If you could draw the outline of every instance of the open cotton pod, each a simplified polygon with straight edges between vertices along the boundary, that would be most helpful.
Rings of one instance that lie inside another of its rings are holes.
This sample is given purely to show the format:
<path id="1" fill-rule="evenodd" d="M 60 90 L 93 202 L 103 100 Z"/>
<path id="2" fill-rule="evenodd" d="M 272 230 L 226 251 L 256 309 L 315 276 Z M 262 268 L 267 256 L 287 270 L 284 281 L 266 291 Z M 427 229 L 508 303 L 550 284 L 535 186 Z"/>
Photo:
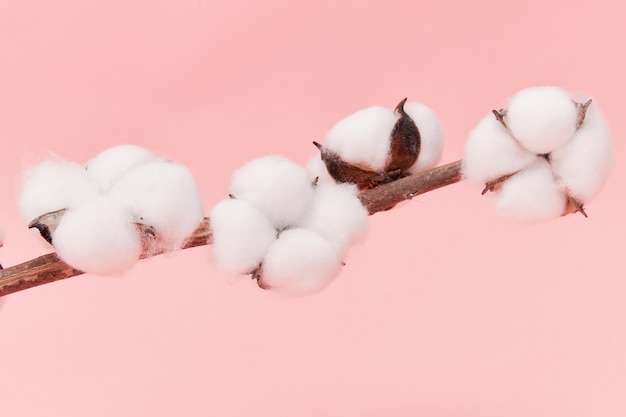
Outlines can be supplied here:
<path id="1" fill-rule="evenodd" d="M 535 87 L 519 91 L 508 102 L 508 107 L 488 114 L 470 134 L 463 159 L 463 175 L 469 182 L 485 184 L 484 192 L 495 190 L 498 210 L 501 215 L 527 221 L 545 220 L 574 212 L 587 216 L 584 208 L 599 192 L 610 174 L 613 164 L 613 152 L 608 125 L 592 99 L 585 98 L 577 102 L 573 94 L 557 87 Z"/>

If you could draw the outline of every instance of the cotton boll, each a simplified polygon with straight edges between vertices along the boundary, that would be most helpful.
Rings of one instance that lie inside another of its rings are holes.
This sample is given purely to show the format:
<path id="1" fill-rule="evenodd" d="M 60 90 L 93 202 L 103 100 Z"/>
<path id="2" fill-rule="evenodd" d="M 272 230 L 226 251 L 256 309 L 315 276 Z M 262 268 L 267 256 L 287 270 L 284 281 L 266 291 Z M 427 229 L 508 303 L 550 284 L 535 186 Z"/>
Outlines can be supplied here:
<path id="1" fill-rule="evenodd" d="M 37 165 L 28 170 L 24 177 L 18 200 L 19 207 L 24 220 L 28 222 L 45 213 L 76 206 L 82 202 L 97 195 L 98 191 L 96 184 L 91 181 L 83 167 L 77 164 L 61 160 L 48 160 Z"/>
<path id="2" fill-rule="evenodd" d="M 397 120 L 397 115 L 390 109 L 378 106 L 374 106 L 356 112 L 340 121 L 330 129 L 325 139 L 325 145 L 340 155 L 345 161 L 368 168 L 373 171 L 382 171 L 385 166 L 390 146 L 390 134 Z"/>
<path id="3" fill-rule="evenodd" d="M 538 160 L 537 162 L 514 175 L 506 180 L 497 196 L 496 203 L 496 210 L 501 216 L 515 219 L 521 221 L 539 221 L 557 218 L 562 214 L 566 206 L 566 196 L 555 180 L 549 163 L 544 160 Z"/>
<path id="4" fill-rule="evenodd" d="M 578 108 L 567 91 L 557 87 L 535 87 L 522 90 L 510 98 L 505 118 L 507 124 L 515 138 L 529 151 L 538 154 L 547 154 L 566 143 L 575 134 L 578 115 Z"/>
<path id="5" fill-rule="evenodd" d="M 110 148 L 102 152 L 87 163 L 87 170 L 92 179 L 97 183 L 102 191 L 107 191 L 120 177 L 133 168 L 146 163 L 157 161 L 161 159 L 145 148 L 133 145 L 126 144 Z"/>
<path id="6" fill-rule="evenodd" d="M 421 140 L 420 150 L 417 161 L 406 171 L 411 174 L 435 167 L 440 160 L 443 148 L 442 133 L 442 129 L 440 121 L 435 112 L 427 106 L 421 103 L 412 102 L 404 104 L 404 110 L 413 120 L 417 126 L 420 134 Z"/>
<path id="7" fill-rule="evenodd" d="M 53 235 L 53 243 L 60 258 L 73 267 L 82 271 L 99 275 L 117 275 L 131 268 L 139 258 L 142 250 L 141 239 L 131 218 L 131 214 L 116 200 L 108 196 L 99 196 L 85 202 L 79 206 L 68 210 L 63 217 Z"/>
<path id="8" fill-rule="evenodd" d="M 272 244 L 276 239 L 277 232 L 267 218 L 251 204 L 237 199 L 225 199 L 215 205 L 211 213 L 211 226 L 213 234 L 213 252 L 216 265 L 225 272 L 242 274 L 250 273 L 258 267 Z"/>
<path id="9" fill-rule="evenodd" d="M 280 230 L 293 224 L 302 217 L 313 198 L 314 191 L 312 182 L 306 169 L 282 156 L 276 155 L 270 155 L 253 160 L 236 170 L 233 175 L 229 193 L 239 199 L 249 202 L 262 212 L 270 221 L 274 227 Z"/>
<path id="10" fill-rule="evenodd" d="M 153 226 L 162 244 L 164 250 L 171 250 L 180 248 L 184 242 L 195 230 L 203 218 L 202 204 L 195 180 L 189 169 L 183 165 L 172 162 L 160 161 L 140 165 L 129 171 L 110 187 L 110 194 L 118 199 L 124 206 L 128 208 L 138 221 L 147 225 Z"/>
<path id="11" fill-rule="evenodd" d="M 465 179 L 474 184 L 483 184 L 509 174 L 516 172 L 537 160 L 537 156 L 522 149 L 512 137 L 507 130 L 496 118 L 493 114 L 489 114 L 470 132 L 466 146 L 462 164 L 462 171 Z"/>
<path id="12" fill-rule="evenodd" d="M 367 230 L 368 218 L 368 212 L 363 206 L 357 196 L 358 192 L 357 188 L 351 184 L 320 183 L 317 187 L 312 207 L 300 223 L 301 227 L 311 230 L 321 235 L 332 247 L 334 251 L 342 256 L 348 246 L 364 238 Z"/>
<path id="13" fill-rule="evenodd" d="M 599 193 L 610 173 L 614 163 L 614 157 L 611 142 L 609 126 L 593 101 L 586 113 L 583 125 L 581 127 L 567 144 L 551 153 L 551 159 L 554 171 L 572 196 L 582 202 L 589 202 Z"/>
<path id="14" fill-rule="evenodd" d="M 262 264 L 262 272 L 259 285 L 285 295 L 292 296 L 301 296 L 315 293 L 326 287 L 334 278 L 337 274 L 341 265 L 341 261 L 335 252 L 325 239 L 315 232 L 300 228 L 294 228 L 282 232 L 279 238 L 271 246 Z"/>

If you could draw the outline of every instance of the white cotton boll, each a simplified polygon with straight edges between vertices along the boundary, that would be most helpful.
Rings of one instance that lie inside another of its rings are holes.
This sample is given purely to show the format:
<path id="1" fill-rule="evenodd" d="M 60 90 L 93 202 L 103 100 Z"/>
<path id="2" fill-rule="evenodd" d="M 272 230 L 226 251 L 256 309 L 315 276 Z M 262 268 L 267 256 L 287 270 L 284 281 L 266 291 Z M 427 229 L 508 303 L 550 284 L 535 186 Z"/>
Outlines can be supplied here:
<path id="1" fill-rule="evenodd" d="M 102 152 L 87 163 L 87 170 L 90 176 L 98 185 L 102 191 L 107 191 L 120 177 L 133 168 L 146 163 L 157 161 L 161 159 L 145 148 L 128 144 L 124 144 L 110 148 Z"/>
<path id="2" fill-rule="evenodd" d="M 84 167 L 78 164 L 61 160 L 47 160 L 33 167 L 26 172 L 22 185 L 18 200 L 20 211 L 24 220 L 28 222 L 45 213 L 76 206 L 82 202 L 97 195 L 98 191 L 97 185 L 91 181 Z"/>
<path id="3" fill-rule="evenodd" d="M 593 101 L 588 109 L 582 126 L 567 144 L 551 153 L 551 159 L 554 170 L 572 197 L 584 203 L 589 202 L 600 192 L 613 167 L 614 159 L 609 126 Z"/>
<path id="4" fill-rule="evenodd" d="M 192 234 L 203 219 L 202 205 L 198 189 L 194 178 L 188 168 L 178 163 L 163 161 L 144 164 L 136 167 L 125 174 L 110 188 L 110 195 L 118 198 L 121 203 L 130 210 L 138 222 L 154 227 L 164 250 L 171 250 L 180 248 L 188 237 Z"/>
<path id="5" fill-rule="evenodd" d="M 108 196 L 99 196 L 85 202 L 79 206 L 71 209 L 66 212 L 52 236 L 53 243 L 60 258 L 73 267 L 82 271 L 99 275 L 117 275 L 131 268 L 139 258 L 142 250 L 141 239 L 131 218 L 131 214 L 116 200 Z"/>
<path id="6" fill-rule="evenodd" d="M 341 265 L 340 258 L 324 238 L 312 231 L 299 228 L 293 228 L 283 232 L 270 248 L 262 264 L 261 286 L 289 296 L 302 296 L 312 294 L 320 291 L 328 285 L 338 273 Z"/>
<path id="7" fill-rule="evenodd" d="M 406 171 L 411 174 L 435 167 L 441 158 L 443 147 L 441 122 L 434 111 L 425 104 L 412 102 L 410 103 L 405 103 L 404 108 L 405 112 L 413 119 L 419 131 L 421 140 L 420 151 L 416 162 Z"/>
<path id="8" fill-rule="evenodd" d="M 396 114 L 390 109 L 378 106 L 373 106 L 354 113 L 335 124 L 327 134 L 325 140 L 325 145 L 340 155 L 346 161 L 361 166 L 368 167 L 373 171 L 382 171 L 385 166 L 390 147 L 390 135 L 398 118 Z"/>
<path id="9" fill-rule="evenodd" d="M 367 230 L 368 218 L 368 212 L 363 206 L 357 196 L 358 192 L 357 187 L 348 183 L 339 184 L 329 183 L 321 183 L 317 185 L 313 205 L 298 226 L 311 230 L 321 235 L 333 247 L 334 251 L 342 256 L 350 245 L 364 239 Z"/>
<path id="10" fill-rule="evenodd" d="M 542 159 L 507 179 L 498 193 L 496 200 L 496 210 L 499 215 L 521 221 L 540 221 L 553 219 L 559 217 L 563 212 L 566 206 L 566 197 L 559 185 L 555 181 L 551 168 L 548 162 Z"/>
<path id="11" fill-rule="evenodd" d="M 293 224 L 302 217 L 313 198 L 314 188 L 308 172 L 305 168 L 280 155 L 270 155 L 253 160 L 236 170 L 233 174 L 229 193 L 239 199 L 249 202 L 262 212 L 270 221 L 274 227 L 280 230 Z"/>
<path id="12" fill-rule="evenodd" d="M 518 171 L 536 160 L 537 156 L 522 149 L 512 137 L 504 126 L 497 120 L 493 114 L 489 114 L 469 133 L 462 164 L 462 171 L 465 179 L 470 183 L 483 185 L 487 182 Z"/>
<path id="13" fill-rule="evenodd" d="M 567 91 L 557 87 L 534 87 L 520 91 L 510 98 L 505 118 L 507 124 L 515 138 L 529 151 L 538 154 L 546 154 L 569 141 L 575 132 L 579 112 L 576 105 Z"/>
<path id="14" fill-rule="evenodd" d="M 225 272 L 242 274 L 250 273 L 257 268 L 265 256 L 271 245 L 276 239 L 277 232 L 267 218 L 251 204 L 239 199 L 225 199 L 215 205 L 210 216 L 213 235 L 213 243 L 212 248 L 216 265 Z"/>

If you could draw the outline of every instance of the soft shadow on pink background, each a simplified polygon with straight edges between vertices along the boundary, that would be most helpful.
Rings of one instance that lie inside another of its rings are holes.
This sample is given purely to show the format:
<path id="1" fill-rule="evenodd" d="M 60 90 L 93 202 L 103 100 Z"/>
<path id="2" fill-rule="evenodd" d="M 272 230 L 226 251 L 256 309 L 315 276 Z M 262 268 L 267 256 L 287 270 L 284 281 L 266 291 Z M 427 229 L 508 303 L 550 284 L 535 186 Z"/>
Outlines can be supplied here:
<path id="1" fill-rule="evenodd" d="M 202 190 L 206 212 L 226 193 L 231 172 L 250 158 L 280 152 L 303 164 L 316 151 L 310 141 L 321 140 L 332 124 L 353 111 L 374 104 L 393 106 L 404 97 L 429 104 L 440 116 L 445 130 L 444 163 L 461 158 L 467 133 L 489 110 L 500 107 L 509 95 L 527 86 L 554 84 L 593 95 L 612 125 L 618 165 L 600 197 L 586 207 L 591 217 L 571 216 L 540 225 L 520 225 L 496 218 L 490 199 L 462 183 L 420 197 L 389 212 L 372 216 L 368 241 L 351 251 L 340 278 L 323 293 L 303 299 L 285 299 L 263 292 L 247 279 L 235 280 L 215 270 L 206 247 L 143 262 L 121 278 L 82 276 L 11 295 L 0 312 L 0 413 L 6 417 L 59 416 L 298 416 L 623 417 L 626 413 L 626 279 L 624 204 L 625 107 L 624 8 L 618 1 L 570 2 L 565 1 L 295 2 L 276 0 L 64 1 L 60 2 L 0 0 L 0 117 L 2 202 L 0 220 L 8 232 L 0 260 L 7 267 L 47 252 L 26 228 L 16 209 L 17 185 L 23 168 L 52 152 L 83 163 L 105 148 L 122 142 L 145 146 L 190 166 Z"/>

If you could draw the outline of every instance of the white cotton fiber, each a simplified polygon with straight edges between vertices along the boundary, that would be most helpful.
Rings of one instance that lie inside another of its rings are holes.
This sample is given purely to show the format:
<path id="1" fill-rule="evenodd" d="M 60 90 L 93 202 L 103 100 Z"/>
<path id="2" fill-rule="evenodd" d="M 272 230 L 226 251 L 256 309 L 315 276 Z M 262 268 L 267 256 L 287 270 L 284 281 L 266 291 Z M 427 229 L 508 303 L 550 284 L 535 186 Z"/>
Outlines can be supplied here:
<path id="1" fill-rule="evenodd" d="M 215 205 L 210 216 L 213 235 L 213 243 L 212 248 L 216 265 L 225 272 L 242 274 L 250 273 L 260 265 L 270 246 L 276 239 L 277 232 L 269 221 L 262 213 L 249 203 L 236 199 L 225 199 Z"/>
<path id="2" fill-rule="evenodd" d="M 319 154 L 315 156 L 310 158 L 305 167 L 309 174 L 309 179 L 314 182 L 317 177 L 318 184 L 319 183 L 335 182 L 333 178 L 329 174 L 325 164 L 322 160 Z"/>
<path id="3" fill-rule="evenodd" d="M 165 250 L 178 249 L 197 227 L 203 218 L 201 199 L 195 180 L 188 168 L 175 162 L 160 161 L 140 165 L 129 171 L 113 184 L 109 193 L 120 201 L 123 205 L 129 209 L 137 221 L 147 225 L 153 226 Z"/>
<path id="4" fill-rule="evenodd" d="M 550 164 L 541 158 L 534 164 L 507 179 L 496 197 L 496 210 L 499 215 L 521 221 L 539 221 L 557 218 L 562 214 L 566 206 L 566 196 L 554 179 Z"/>
<path id="5" fill-rule="evenodd" d="M 311 208 L 299 224 L 302 227 L 314 231 L 326 239 L 336 253 L 342 256 L 350 245 L 362 240 L 366 235 L 368 220 L 368 212 L 363 206 L 357 196 L 358 190 L 353 184 L 345 183 L 341 184 L 327 183 L 320 183 L 316 188 L 315 197 Z"/>
<path id="6" fill-rule="evenodd" d="M 98 187 L 90 180 L 84 167 L 77 164 L 61 160 L 48 160 L 37 165 L 28 170 L 25 174 L 18 200 L 20 211 L 25 221 L 29 222 L 43 214 L 61 209 L 74 207 L 78 204 L 97 195 Z"/>
<path id="7" fill-rule="evenodd" d="M 599 193 L 612 169 L 614 161 L 609 126 L 593 101 L 586 113 L 583 125 L 566 145 L 552 152 L 551 159 L 554 170 L 572 197 L 584 203 L 588 202 Z"/>
<path id="8" fill-rule="evenodd" d="M 87 170 L 90 176 L 98 185 L 103 192 L 109 190 L 113 183 L 131 169 L 145 163 L 157 161 L 161 159 L 145 148 L 127 144 L 113 147 L 102 152 L 87 163 Z"/>
<path id="9" fill-rule="evenodd" d="M 405 112 L 413 119 L 420 133 L 421 141 L 420 151 L 416 162 L 406 171 L 411 174 L 435 167 L 441 158 L 443 147 L 441 122 L 434 111 L 430 108 L 422 103 L 411 102 L 405 103 L 404 108 Z"/>
<path id="10" fill-rule="evenodd" d="M 108 196 L 99 196 L 67 211 L 59 224 L 52 237 L 53 243 L 60 258 L 76 269 L 89 273 L 101 275 L 117 275 L 131 268 L 139 258 L 142 249 L 140 237 L 132 220 L 129 212 L 114 199 Z"/>
<path id="11" fill-rule="evenodd" d="M 229 193 L 238 199 L 249 202 L 262 212 L 270 221 L 275 228 L 280 230 L 293 224 L 300 219 L 313 199 L 314 187 L 306 169 L 282 156 L 276 155 L 270 155 L 253 160 L 236 170 L 233 174 Z"/>
<path id="12" fill-rule="evenodd" d="M 325 140 L 326 146 L 340 155 L 344 161 L 367 167 L 374 171 L 382 171 L 385 166 L 390 147 L 390 135 L 398 117 L 391 109 L 378 106 L 373 106 L 356 112 L 338 122 L 327 134 Z"/>
<path id="13" fill-rule="evenodd" d="M 507 124 L 515 138 L 529 151 L 538 154 L 546 154 L 563 145 L 575 134 L 579 111 L 576 105 L 567 91 L 557 87 L 534 87 L 520 91 L 510 98 L 505 118 Z"/>
<path id="14" fill-rule="evenodd" d="M 462 166 L 462 171 L 465 178 L 470 183 L 483 185 L 487 182 L 518 171 L 536 160 L 537 156 L 522 149 L 512 137 L 505 127 L 499 122 L 493 114 L 489 114 L 470 132 L 466 146 Z"/>
<path id="15" fill-rule="evenodd" d="M 271 246 L 263 262 L 261 280 L 260 285 L 285 295 L 294 296 L 300 296 L 312 294 L 321 290 L 329 284 L 337 274 L 341 265 L 340 258 L 327 242 L 318 234 L 309 230 L 298 228 L 294 228 L 282 232 L 279 237 Z"/>

